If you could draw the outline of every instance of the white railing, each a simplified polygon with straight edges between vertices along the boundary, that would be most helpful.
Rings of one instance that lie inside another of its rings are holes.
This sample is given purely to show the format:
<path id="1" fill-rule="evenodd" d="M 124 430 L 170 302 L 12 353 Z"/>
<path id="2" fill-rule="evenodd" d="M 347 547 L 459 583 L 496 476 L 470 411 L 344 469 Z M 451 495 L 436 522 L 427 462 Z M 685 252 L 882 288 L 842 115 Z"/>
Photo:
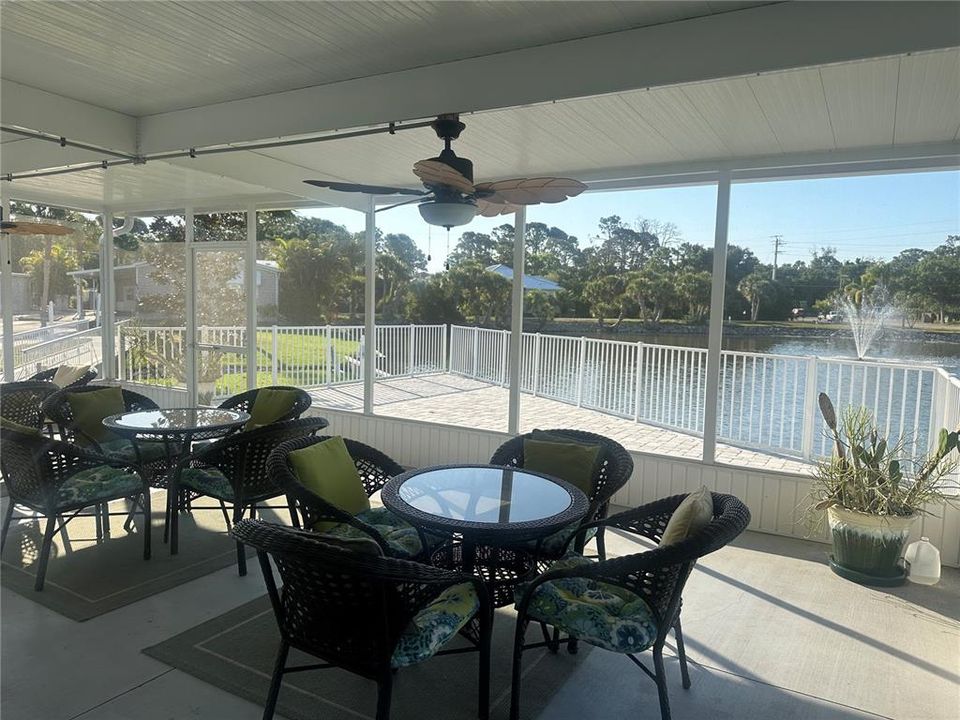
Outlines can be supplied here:
<path id="1" fill-rule="evenodd" d="M 830 453 L 830 441 L 822 434 L 817 398 L 820 391 L 829 394 L 837 406 L 862 405 L 870 409 L 887 436 L 906 436 L 916 452 L 929 448 L 936 427 L 956 427 L 960 410 L 960 380 L 933 366 L 726 351 L 721 354 L 721 378 L 718 401 L 718 439 L 731 444 L 811 459 Z M 526 333 L 522 335 L 520 391 L 647 423 L 702 435 L 706 384 L 706 349 Z M 453 325 L 450 335 L 450 372 L 501 385 L 509 385 L 509 332 Z"/>
<path id="2" fill-rule="evenodd" d="M 365 342 L 363 326 L 327 326 L 274 326 L 258 328 L 256 339 L 258 384 L 288 384 L 307 388 L 362 381 Z M 175 386 L 183 385 L 186 372 L 186 340 L 184 327 L 130 327 L 120 328 L 118 335 L 118 372 L 121 379 L 130 382 Z M 377 377 L 406 377 L 445 370 L 446 346 L 446 325 L 385 325 L 376 327 Z M 199 360 L 201 375 L 215 376 L 214 398 L 229 395 L 245 387 L 245 353 L 247 334 L 244 327 L 203 327 L 198 330 L 199 344 L 220 348 L 212 369 L 202 356 Z M 238 349 L 234 353 L 223 348 Z"/>

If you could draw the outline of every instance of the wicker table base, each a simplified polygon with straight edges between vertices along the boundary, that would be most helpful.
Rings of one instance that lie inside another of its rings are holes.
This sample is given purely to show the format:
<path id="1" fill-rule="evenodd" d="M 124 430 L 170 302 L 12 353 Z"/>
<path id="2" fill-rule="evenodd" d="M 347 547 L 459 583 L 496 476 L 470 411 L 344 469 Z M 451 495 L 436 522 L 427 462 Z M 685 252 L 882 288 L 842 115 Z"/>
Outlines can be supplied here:
<path id="1" fill-rule="evenodd" d="M 536 574 L 536 560 L 533 554 L 522 549 L 485 546 L 455 540 L 447 543 L 435 550 L 431 556 L 431 564 L 440 568 L 472 574 L 480 578 L 487 588 L 493 605 L 497 608 L 514 604 L 514 590 L 520 583 L 532 579 Z"/>

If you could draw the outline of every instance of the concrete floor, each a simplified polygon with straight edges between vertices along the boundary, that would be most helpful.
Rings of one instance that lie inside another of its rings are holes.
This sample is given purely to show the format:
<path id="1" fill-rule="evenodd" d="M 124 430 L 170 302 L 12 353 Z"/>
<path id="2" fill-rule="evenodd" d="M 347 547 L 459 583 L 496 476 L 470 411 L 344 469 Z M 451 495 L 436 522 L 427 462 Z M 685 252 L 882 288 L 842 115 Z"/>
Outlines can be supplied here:
<path id="1" fill-rule="evenodd" d="M 508 388 L 451 374 L 443 373 L 410 378 L 378 379 L 374 387 L 375 412 L 380 415 L 503 432 L 507 432 Z M 586 428 L 615 439 L 630 450 L 694 459 L 702 458 L 702 440 L 697 436 L 646 424 L 553 400 L 526 394 L 521 396 L 520 431 L 526 432 L 537 427 L 559 427 Z M 724 463 L 761 469 L 805 474 L 811 472 L 811 465 L 792 458 L 745 449 L 719 443 L 717 447 L 717 461 Z M 315 407 L 360 411 L 364 407 L 362 382 L 310 390 Z"/>
<path id="2" fill-rule="evenodd" d="M 701 560 L 688 583 L 682 613 L 694 687 L 684 692 L 673 656 L 666 660 L 674 718 L 837 720 L 892 717 L 898 720 L 956 720 L 960 712 L 960 572 L 947 569 L 938 587 L 907 586 L 890 590 L 864 588 L 839 579 L 826 567 L 824 545 L 748 532 L 735 544 Z M 0 684 L 3 720 L 95 720 L 195 718 L 256 720 L 263 708 L 240 699 L 143 655 L 140 651 L 264 593 L 258 571 L 240 579 L 231 567 L 83 623 L 74 622 L 4 588 L 0 592 Z M 570 680 L 540 715 L 539 720 L 574 720 L 636 717 L 659 718 L 654 685 L 623 657 L 595 649 L 574 670 Z M 613 536 L 607 541 L 611 553 L 624 554 L 643 549 L 633 538 Z M 495 720 L 506 718 L 505 702 L 494 706 Z M 562 653 L 549 661 L 568 664 L 575 660 Z M 443 717 L 426 709 L 423 718 Z M 545 660 L 535 670 L 548 672 Z"/>

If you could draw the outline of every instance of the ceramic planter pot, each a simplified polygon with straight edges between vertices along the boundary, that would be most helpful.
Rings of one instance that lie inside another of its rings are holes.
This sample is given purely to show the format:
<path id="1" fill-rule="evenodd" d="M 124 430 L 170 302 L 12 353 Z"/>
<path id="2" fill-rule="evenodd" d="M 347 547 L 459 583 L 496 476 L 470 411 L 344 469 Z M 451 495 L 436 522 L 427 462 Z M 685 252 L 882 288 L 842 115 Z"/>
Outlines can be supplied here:
<path id="1" fill-rule="evenodd" d="M 831 567 L 837 574 L 860 583 L 878 585 L 896 585 L 904 582 L 905 574 L 901 559 L 907 539 L 917 516 L 879 516 L 853 511 L 838 507 L 829 507 L 828 520 L 832 538 L 833 554 L 830 560 Z"/>

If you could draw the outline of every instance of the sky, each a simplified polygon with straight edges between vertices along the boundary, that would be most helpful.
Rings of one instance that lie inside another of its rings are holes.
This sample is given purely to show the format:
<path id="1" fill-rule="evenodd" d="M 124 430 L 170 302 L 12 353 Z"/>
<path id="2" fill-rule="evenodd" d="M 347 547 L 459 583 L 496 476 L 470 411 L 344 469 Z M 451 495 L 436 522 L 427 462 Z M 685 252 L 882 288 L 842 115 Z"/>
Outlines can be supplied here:
<path id="1" fill-rule="evenodd" d="M 840 258 L 870 257 L 888 259 L 906 248 L 932 248 L 942 243 L 948 234 L 960 234 L 960 172 L 950 171 L 737 184 L 732 187 L 729 242 L 750 248 L 765 263 L 773 262 L 773 235 L 782 235 L 780 264 L 809 259 L 816 248 L 835 247 Z M 554 225 L 579 238 L 582 248 L 595 243 L 599 218 L 617 214 L 629 225 L 641 217 L 676 224 L 684 241 L 713 246 L 716 186 L 690 187 L 589 193 L 556 205 L 530 206 L 526 220 Z M 384 233 L 404 233 L 413 238 L 424 253 L 432 256 L 429 271 L 441 271 L 448 247 L 452 250 L 462 231 L 488 232 L 500 224 L 513 222 L 512 215 L 493 219 L 479 218 L 451 232 L 425 224 L 414 204 L 378 213 L 377 223 Z M 364 215 L 347 209 L 323 209 L 303 213 L 329 219 L 357 232 L 364 228 Z"/>

